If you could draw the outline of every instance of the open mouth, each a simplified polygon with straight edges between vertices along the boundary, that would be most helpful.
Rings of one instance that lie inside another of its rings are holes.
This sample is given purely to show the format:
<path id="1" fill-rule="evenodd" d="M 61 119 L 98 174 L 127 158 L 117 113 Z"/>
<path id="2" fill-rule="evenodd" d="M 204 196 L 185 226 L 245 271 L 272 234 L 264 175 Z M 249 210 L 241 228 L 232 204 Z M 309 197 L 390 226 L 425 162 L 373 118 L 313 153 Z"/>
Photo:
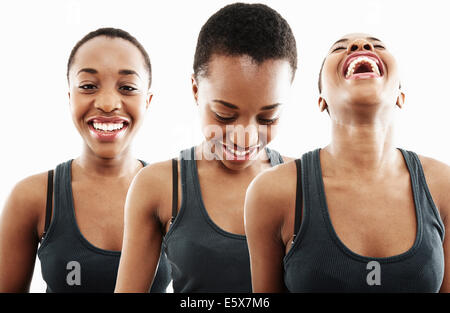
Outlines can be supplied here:
<path id="1" fill-rule="evenodd" d="M 87 123 L 90 131 L 93 136 L 101 141 L 112 141 L 116 139 L 124 133 L 127 128 L 128 128 L 129 124 L 128 120 L 121 118 L 116 117 L 112 118 L 106 117 L 96 117 L 88 120 Z"/>
<path id="2" fill-rule="evenodd" d="M 252 159 L 254 155 L 256 155 L 259 150 L 260 146 L 260 144 L 249 147 L 243 148 L 236 145 L 232 146 L 226 144 L 222 142 L 221 142 L 225 156 L 226 160 L 237 161 L 246 161 Z"/>
<path id="3" fill-rule="evenodd" d="M 383 68 L 382 63 L 378 56 L 372 53 L 365 52 L 363 53 L 354 53 L 350 55 L 347 59 L 344 64 L 343 70 L 345 79 L 371 78 L 377 78 L 383 76 Z"/>

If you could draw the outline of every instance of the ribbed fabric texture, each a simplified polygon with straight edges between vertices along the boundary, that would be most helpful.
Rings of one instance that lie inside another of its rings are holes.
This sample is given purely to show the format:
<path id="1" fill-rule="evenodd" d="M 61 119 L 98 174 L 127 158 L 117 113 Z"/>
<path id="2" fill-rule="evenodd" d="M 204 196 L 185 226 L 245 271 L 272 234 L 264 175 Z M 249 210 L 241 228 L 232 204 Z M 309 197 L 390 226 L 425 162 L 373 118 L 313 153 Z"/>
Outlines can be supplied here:
<path id="1" fill-rule="evenodd" d="M 407 251 L 399 255 L 382 258 L 374 258 L 362 256 L 352 252 L 339 240 L 332 226 L 326 203 L 319 156 L 320 149 L 302 155 L 301 179 L 304 201 L 303 215 L 299 232 L 290 250 L 284 260 L 284 280 L 289 292 L 438 292 L 442 283 L 444 272 L 444 257 L 443 250 L 444 226 L 429 192 L 425 179 L 420 161 L 415 153 L 400 149 L 405 160 L 410 174 L 416 211 L 417 229 L 416 239 L 412 247 Z M 376 261 L 379 266 L 368 266 L 370 261 Z M 375 276 L 378 276 L 378 283 L 374 283 Z M 379 275 L 375 274 L 375 269 Z"/>
<path id="2" fill-rule="evenodd" d="M 237 292 L 248 293 L 252 292 L 249 255 L 247 243 L 245 236 L 227 232 L 218 227 L 209 217 L 202 199 L 195 158 L 195 147 L 181 152 L 180 159 L 182 194 L 182 201 L 180 209 L 170 229 L 165 237 L 163 245 L 172 269 L 173 286 L 174 292 Z M 272 166 L 282 163 L 282 158 L 278 152 L 265 148 Z"/>
<path id="3" fill-rule="evenodd" d="M 110 293 L 114 292 L 121 252 L 100 249 L 94 246 L 85 239 L 81 233 L 76 222 L 71 185 L 71 167 L 72 159 L 57 166 L 55 173 L 54 196 L 54 204 L 53 215 L 49 229 L 38 250 L 38 256 L 41 262 L 42 277 L 47 284 L 47 292 L 59 292 Z M 160 257 L 158 269 L 150 292 L 164 292 L 170 281 L 170 268 L 164 253 Z M 137 269 L 136 275 L 140 275 Z"/>

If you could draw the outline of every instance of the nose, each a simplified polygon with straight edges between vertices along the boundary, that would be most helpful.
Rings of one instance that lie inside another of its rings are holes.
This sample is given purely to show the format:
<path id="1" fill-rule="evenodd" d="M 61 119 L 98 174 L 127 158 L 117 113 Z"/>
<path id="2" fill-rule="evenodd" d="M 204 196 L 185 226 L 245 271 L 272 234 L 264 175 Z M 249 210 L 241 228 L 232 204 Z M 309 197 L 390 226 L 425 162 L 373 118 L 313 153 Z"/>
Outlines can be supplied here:
<path id="1" fill-rule="evenodd" d="M 95 101 L 95 108 L 96 108 L 106 113 L 109 113 L 119 109 L 122 107 L 121 99 L 115 92 L 109 91 L 103 90 L 105 91 L 100 92 L 97 97 Z"/>
<path id="2" fill-rule="evenodd" d="M 245 126 L 241 125 L 233 125 L 232 131 L 228 140 L 231 140 L 232 143 L 242 148 L 250 147 L 258 144 L 259 140 L 259 131 L 258 126 L 252 123 Z"/>
<path id="3" fill-rule="evenodd" d="M 364 39 L 356 39 L 350 43 L 347 48 L 347 50 L 349 54 L 353 52 L 360 51 L 374 51 L 374 48 L 372 44 L 368 41 Z"/>

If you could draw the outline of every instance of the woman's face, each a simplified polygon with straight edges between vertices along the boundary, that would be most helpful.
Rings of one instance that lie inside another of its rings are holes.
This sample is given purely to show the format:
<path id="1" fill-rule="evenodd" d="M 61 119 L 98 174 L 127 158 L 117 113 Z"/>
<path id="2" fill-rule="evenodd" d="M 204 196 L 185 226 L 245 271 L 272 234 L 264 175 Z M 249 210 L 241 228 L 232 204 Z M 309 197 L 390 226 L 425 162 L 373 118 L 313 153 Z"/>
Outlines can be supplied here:
<path id="1" fill-rule="evenodd" d="M 202 130 L 207 142 L 214 144 L 212 150 L 215 158 L 221 160 L 226 167 L 233 170 L 239 170 L 247 167 L 259 156 L 265 157 L 260 153 L 265 153 L 263 148 L 274 138 L 282 107 L 287 103 L 290 93 L 292 70 L 287 60 L 267 60 L 260 64 L 255 63 L 249 56 L 226 56 L 214 54 L 209 62 L 207 73 L 197 79 L 192 78 L 194 95 L 199 107 Z"/>
<path id="2" fill-rule="evenodd" d="M 131 142 L 143 120 L 144 114 L 150 102 L 152 96 L 148 91 L 148 75 L 142 54 L 132 43 L 120 38 L 110 38 L 103 36 L 99 36 L 88 41 L 81 46 L 77 52 L 69 72 L 69 96 L 72 118 L 75 125 L 83 139 L 88 151 L 102 158 L 114 158 L 127 151 Z"/>
<path id="3" fill-rule="evenodd" d="M 350 34 L 341 38 L 332 45 L 324 62 L 321 76 L 322 90 L 319 104 L 322 110 L 328 108 L 330 115 L 336 117 L 343 113 L 347 116 L 349 112 L 369 112 L 368 107 L 377 110 L 386 106 L 402 105 L 403 95 L 399 88 L 400 84 L 397 63 L 382 41 L 366 34 Z"/>

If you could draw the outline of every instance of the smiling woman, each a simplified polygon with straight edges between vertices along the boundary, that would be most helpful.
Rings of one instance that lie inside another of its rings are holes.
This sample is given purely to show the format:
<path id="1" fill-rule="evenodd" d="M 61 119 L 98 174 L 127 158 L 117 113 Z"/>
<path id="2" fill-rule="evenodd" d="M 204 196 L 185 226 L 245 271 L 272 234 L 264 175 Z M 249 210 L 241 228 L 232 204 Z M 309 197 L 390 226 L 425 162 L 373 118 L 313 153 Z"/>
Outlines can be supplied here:
<path id="1" fill-rule="evenodd" d="M 319 80 L 319 109 L 328 111 L 332 125 L 331 143 L 324 148 L 305 153 L 302 158 L 262 173 L 251 184 L 247 192 L 245 206 L 246 228 L 251 260 L 253 291 L 259 292 L 416 292 L 448 292 L 450 288 L 450 245 L 447 237 L 449 232 L 448 218 L 450 213 L 450 167 L 444 163 L 395 147 L 392 141 L 393 116 L 395 108 L 403 108 L 405 96 L 401 90 L 396 60 L 380 40 L 365 34 L 348 34 L 333 44 L 324 61 Z"/>
<path id="2" fill-rule="evenodd" d="M 28 177 L 16 185 L 6 203 L 0 222 L 0 292 L 23 292 L 28 290 L 32 276 L 36 253 L 41 261 L 43 278 L 47 284 L 47 292 L 113 292 L 121 253 L 123 229 L 123 207 L 128 188 L 136 173 L 147 164 L 133 157 L 130 150 L 131 143 L 141 125 L 152 96 L 149 90 L 151 79 L 150 60 L 143 47 L 128 33 L 119 29 L 103 28 L 87 34 L 73 49 L 68 62 L 67 75 L 69 86 L 69 100 L 72 120 L 83 140 L 83 149 L 79 157 L 60 164 L 53 170 Z M 150 291 L 164 292 L 170 280 L 167 259 L 162 255 L 159 261 L 159 268 Z"/>
<path id="3" fill-rule="evenodd" d="M 265 147 L 275 136 L 282 104 L 287 102 L 297 63 L 296 43 L 289 25 L 277 12 L 265 5 L 236 3 L 226 6 L 209 18 L 200 31 L 194 61 L 194 73 L 191 78 L 193 95 L 198 107 L 204 140 L 200 145 L 181 151 L 179 159 L 152 164 L 137 175 L 130 189 L 126 204 L 126 221 L 124 239 L 124 252 L 121 260 L 116 289 L 117 292 L 141 292 L 147 290 L 158 260 L 157 252 L 162 246 L 172 266 L 173 288 L 175 292 L 251 292 L 250 268 L 247 244 L 244 230 L 243 207 L 246 188 L 252 179 L 259 173 L 286 160 L 277 152 Z M 138 276 L 134 271 L 135 267 L 142 269 Z M 206 157 L 207 152 L 214 157 Z"/>

